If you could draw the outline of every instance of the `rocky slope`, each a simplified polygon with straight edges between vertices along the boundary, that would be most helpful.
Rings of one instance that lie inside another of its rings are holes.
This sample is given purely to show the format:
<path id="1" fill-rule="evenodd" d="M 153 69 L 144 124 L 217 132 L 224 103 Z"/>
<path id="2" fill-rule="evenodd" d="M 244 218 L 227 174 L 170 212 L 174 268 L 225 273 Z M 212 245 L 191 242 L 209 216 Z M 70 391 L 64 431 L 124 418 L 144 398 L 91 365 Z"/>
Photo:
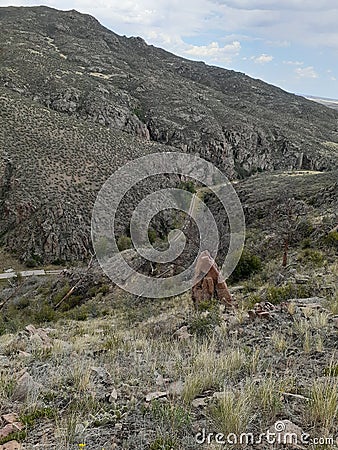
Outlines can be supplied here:
<path id="1" fill-rule="evenodd" d="M 24 260 L 31 258 L 44 261 L 79 259 L 87 257 L 90 245 L 89 230 L 90 214 L 96 195 L 102 184 L 113 171 L 129 159 L 154 151 L 177 150 L 196 153 L 210 160 L 234 179 L 246 177 L 258 171 L 282 169 L 306 169 L 329 170 L 337 168 L 338 126 L 338 112 L 239 73 L 183 59 L 147 44 L 142 39 L 121 37 L 103 27 L 92 17 L 73 11 L 64 12 L 45 7 L 19 8 L 0 8 L 1 93 L 0 158 L 0 241 Z"/>

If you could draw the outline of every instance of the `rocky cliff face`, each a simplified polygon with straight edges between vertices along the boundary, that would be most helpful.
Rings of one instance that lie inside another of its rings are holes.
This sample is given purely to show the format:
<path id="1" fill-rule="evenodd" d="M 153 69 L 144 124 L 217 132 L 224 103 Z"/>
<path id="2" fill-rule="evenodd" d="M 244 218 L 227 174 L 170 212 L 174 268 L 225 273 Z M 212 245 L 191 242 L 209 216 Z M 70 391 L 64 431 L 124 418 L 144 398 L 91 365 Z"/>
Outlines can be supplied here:
<path id="1" fill-rule="evenodd" d="M 247 175 L 259 170 L 272 170 L 278 168 L 301 168 L 328 169 L 334 161 L 323 149 L 323 142 L 338 142 L 338 114 L 301 97 L 289 94 L 277 88 L 239 73 L 183 59 L 147 44 L 142 39 L 121 37 L 103 27 L 92 17 L 73 11 L 65 12 L 43 7 L 28 8 L 1 8 L 1 26 L 2 65 L 0 78 L 7 88 L 58 112 L 159 142 L 177 147 L 185 151 L 197 152 L 215 162 L 232 177 Z"/>
<path id="2" fill-rule="evenodd" d="M 329 170 L 337 166 L 338 112 L 239 73 L 179 58 L 165 51 L 146 44 L 142 39 L 121 37 L 103 27 L 92 17 L 73 11 L 64 12 L 45 7 L 19 8 L 0 8 L 1 95 L 0 226 L 0 241 L 25 260 L 34 255 L 49 261 L 56 259 L 80 259 L 87 256 L 90 245 L 89 231 L 90 213 L 96 194 L 107 177 L 128 159 L 151 152 L 172 149 L 199 154 L 215 164 L 233 179 L 244 178 L 256 172 L 295 168 Z"/>

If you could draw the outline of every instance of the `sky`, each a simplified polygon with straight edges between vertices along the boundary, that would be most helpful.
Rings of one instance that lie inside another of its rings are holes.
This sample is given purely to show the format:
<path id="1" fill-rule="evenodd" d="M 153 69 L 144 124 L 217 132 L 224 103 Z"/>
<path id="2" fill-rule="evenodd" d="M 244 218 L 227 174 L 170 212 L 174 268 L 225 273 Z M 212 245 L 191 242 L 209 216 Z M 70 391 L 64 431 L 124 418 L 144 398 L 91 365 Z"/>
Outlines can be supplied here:
<path id="1" fill-rule="evenodd" d="M 164 0 L 46 0 L 42 3 L 31 0 L 13 0 L 9 2 L 0 0 L 0 6 L 16 5 L 27 6 L 42 4 L 64 10 L 75 9 L 95 16 L 103 25 L 119 34 L 129 36 L 140 36 L 148 43 L 162 48 L 183 57 L 242 72 L 280 87 L 290 92 L 322 97 L 338 99 L 338 0 Z"/>

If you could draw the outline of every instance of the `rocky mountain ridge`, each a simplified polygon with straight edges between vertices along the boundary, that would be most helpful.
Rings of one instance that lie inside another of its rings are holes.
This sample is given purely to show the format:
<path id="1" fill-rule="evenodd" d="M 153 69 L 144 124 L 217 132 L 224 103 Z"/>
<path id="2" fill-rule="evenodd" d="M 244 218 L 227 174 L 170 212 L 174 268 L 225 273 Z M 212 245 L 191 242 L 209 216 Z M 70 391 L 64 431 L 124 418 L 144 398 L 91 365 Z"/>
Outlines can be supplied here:
<path id="1" fill-rule="evenodd" d="M 333 162 L 323 147 L 324 142 L 338 142 L 337 113 L 243 74 L 183 59 L 147 44 L 140 38 L 121 37 L 103 27 L 92 17 L 73 11 L 58 11 L 45 7 L 27 8 L 3 8 L 1 12 L 2 30 L 2 54 L 3 64 L 1 78 L 6 87 L 56 111 L 92 121 L 111 128 L 117 128 L 141 137 L 177 147 L 185 151 L 197 152 L 215 162 L 231 176 L 265 170 L 297 168 L 302 169 L 328 169 Z"/>
<path id="2" fill-rule="evenodd" d="M 239 73 L 184 59 L 147 44 L 140 38 L 126 38 L 104 28 L 95 18 L 73 11 L 59 11 L 46 7 L 0 7 L 1 94 L 0 223 L 0 242 L 24 260 L 46 261 L 83 259 L 88 256 L 90 245 L 90 214 L 97 192 L 110 174 L 128 160 L 151 152 L 172 150 L 195 153 L 211 161 L 233 179 L 245 178 L 254 173 L 264 171 L 301 169 L 334 170 L 337 166 L 338 130 L 338 112 Z"/>

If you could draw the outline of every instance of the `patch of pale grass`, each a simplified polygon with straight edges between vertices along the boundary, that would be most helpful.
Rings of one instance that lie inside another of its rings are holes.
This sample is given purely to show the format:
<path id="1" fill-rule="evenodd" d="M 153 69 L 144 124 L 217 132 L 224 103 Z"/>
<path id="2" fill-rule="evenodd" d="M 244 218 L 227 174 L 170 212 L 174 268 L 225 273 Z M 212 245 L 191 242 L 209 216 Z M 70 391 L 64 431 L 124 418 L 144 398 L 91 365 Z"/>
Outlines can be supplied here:
<path id="1" fill-rule="evenodd" d="M 297 378 L 296 374 L 289 374 L 287 375 L 286 375 L 282 378 L 278 380 L 279 389 L 281 393 L 283 392 L 287 392 L 291 393 L 296 391 L 297 389 Z"/>
<path id="2" fill-rule="evenodd" d="M 275 379 L 270 375 L 266 377 L 261 379 L 258 384 L 254 386 L 249 384 L 250 389 L 252 398 L 252 402 L 261 410 L 266 414 L 273 416 L 275 416 L 281 407 L 281 393 L 280 395 L 281 384 Z"/>
<path id="3" fill-rule="evenodd" d="M 238 436 L 242 433 L 246 432 L 248 426 L 254 415 L 252 408 L 252 401 L 251 392 L 244 388 L 243 390 L 236 392 L 232 390 L 225 390 L 221 396 L 217 400 L 210 410 L 210 416 L 216 427 L 217 431 L 222 433 L 225 435 L 232 433 Z"/>
<path id="4" fill-rule="evenodd" d="M 307 317 L 307 319 L 313 316 L 314 312 L 313 308 L 309 306 L 304 306 L 306 307 L 302 308 L 302 312 L 306 319 Z"/>
<path id="5" fill-rule="evenodd" d="M 242 324 L 246 318 L 247 316 L 247 308 L 245 308 L 243 304 L 236 308 L 234 312 L 234 316 L 237 322 L 237 323 Z"/>
<path id="6" fill-rule="evenodd" d="M 191 367 L 188 370 L 188 374 L 185 379 L 184 386 L 183 397 L 184 401 L 188 403 L 204 391 L 213 388 L 218 389 L 225 384 L 226 379 L 234 379 L 238 375 L 240 371 L 247 368 L 247 356 L 242 350 L 238 349 L 230 350 L 223 354 L 217 353 L 214 343 L 201 344 L 198 353 L 194 356 Z"/>
<path id="7" fill-rule="evenodd" d="M 304 335 L 303 338 L 303 349 L 306 354 L 310 353 L 312 349 L 312 345 L 311 332 L 307 330 Z"/>
<path id="8" fill-rule="evenodd" d="M 299 320 L 295 320 L 294 324 L 293 322 L 293 327 L 296 333 L 301 335 L 302 336 L 309 332 L 310 328 L 310 324 L 308 320 L 306 319 L 300 318 Z"/>
<path id="9" fill-rule="evenodd" d="M 296 307 L 295 303 L 291 302 L 290 301 L 287 305 L 287 312 L 292 316 L 294 316 L 296 311 Z"/>
<path id="10" fill-rule="evenodd" d="M 55 437 L 60 447 L 58 448 L 64 448 L 65 450 L 69 450 L 74 442 L 77 436 L 77 429 L 80 424 L 79 417 L 78 413 L 74 412 L 66 416 L 56 420 L 55 429 L 54 434 L 55 432 Z"/>
<path id="11" fill-rule="evenodd" d="M 332 297 L 332 298 L 327 301 L 327 308 L 334 316 L 338 315 L 338 290 L 337 290 Z M 338 262 L 337 264 L 337 274 L 338 272 Z"/>
<path id="12" fill-rule="evenodd" d="M 253 375 L 257 373 L 258 371 L 259 365 L 261 358 L 261 353 L 259 348 L 254 348 L 252 352 L 251 357 L 249 363 L 248 370 L 251 375 Z"/>
<path id="13" fill-rule="evenodd" d="M 310 323 L 312 327 L 316 329 L 320 329 L 324 328 L 328 326 L 329 317 L 329 313 L 328 313 L 324 311 L 314 311 L 310 319 Z"/>
<path id="14" fill-rule="evenodd" d="M 11 400 L 14 391 L 15 383 L 11 374 L 4 370 L 0 372 L 0 410 L 4 410 L 4 409 L 8 404 Z"/>
<path id="15" fill-rule="evenodd" d="M 323 338 L 320 334 L 316 334 L 315 338 L 314 339 L 315 348 L 317 352 L 324 352 L 324 342 Z"/>
<path id="16" fill-rule="evenodd" d="M 77 365 L 76 363 L 70 367 L 70 376 L 73 387 L 75 388 L 77 392 L 82 393 L 88 392 L 90 389 L 92 381 L 92 372 L 91 368 L 87 366 L 84 362 L 79 362 Z"/>
<path id="17" fill-rule="evenodd" d="M 282 353 L 283 352 L 287 349 L 288 345 L 284 335 L 282 333 L 274 331 L 271 337 L 272 344 L 277 351 Z"/>
<path id="18" fill-rule="evenodd" d="M 330 431 L 337 423 L 338 405 L 338 380 L 334 378 L 327 378 L 323 379 L 319 379 L 314 381 L 309 391 L 309 396 L 310 400 L 306 412 L 308 420 L 315 425 L 321 424 L 324 430 Z"/>

